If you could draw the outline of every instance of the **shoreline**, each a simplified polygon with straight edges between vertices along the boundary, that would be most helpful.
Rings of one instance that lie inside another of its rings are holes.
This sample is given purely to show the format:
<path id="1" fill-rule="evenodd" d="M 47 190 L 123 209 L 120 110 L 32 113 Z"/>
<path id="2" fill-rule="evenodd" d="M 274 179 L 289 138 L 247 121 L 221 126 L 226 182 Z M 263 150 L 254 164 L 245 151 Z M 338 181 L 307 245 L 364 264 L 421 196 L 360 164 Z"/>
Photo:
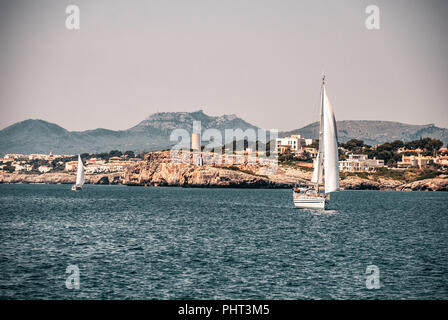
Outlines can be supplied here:
<path id="1" fill-rule="evenodd" d="M 249 187 L 227 186 L 195 186 L 165 185 L 161 186 L 147 185 L 137 185 L 115 184 L 84 184 L 84 186 L 95 186 L 118 187 L 126 187 L 150 188 L 161 189 L 165 188 L 169 189 L 173 188 L 188 189 L 231 189 L 242 190 L 240 189 L 249 190 L 282 190 L 293 189 L 288 187 L 255 187 L 257 186 Z M 393 192 L 433 192 L 444 193 L 448 190 L 421 190 L 399 189 L 360 189 L 342 188 L 335 192 L 346 191 L 370 191 Z M 4 183 L 0 182 L 0 186 L 3 185 L 68 185 L 72 185 L 67 183 Z"/>
<path id="2" fill-rule="evenodd" d="M 296 184 L 306 184 L 310 182 L 312 174 L 311 170 L 298 166 L 285 165 L 281 163 L 272 172 L 264 165 L 256 163 L 239 163 L 196 166 L 190 163 L 179 163 L 171 161 L 169 152 L 148 153 L 144 160 L 126 167 L 124 170 L 112 173 L 105 173 L 85 174 L 85 184 L 141 186 L 166 187 L 209 188 L 284 189 L 292 188 Z M 448 191 L 448 175 L 441 175 L 426 179 L 398 179 L 378 173 L 350 174 L 341 174 L 340 190 L 371 190 L 404 191 Z M 0 184 L 75 184 L 75 172 L 55 171 L 44 173 L 30 173 L 8 172 L 0 171 Z"/>
<path id="3" fill-rule="evenodd" d="M 195 183 L 192 181 L 185 181 L 181 183 L 176 179 L 169 181 L 149 181 L 141 180 L 139 183 L 126 180 L 125 175 L 114 174 L 111 178 L 106 175 L 100 175 L 86 176 L 86 181 L 85 185 L 116 185 L 134 187 L 159 187 L 202 188 L 214 188 L 221 189 L 225 188 L 244 189 L 291 189 L 295 184 L 288 181 L 292 178 L 284 174 L 266 177 L 253 176 L 249 174 L 237 172 L 219 167 L 218 172 L 233 175 L 237 177 L 234 181 L 223 181 L 226 183 L 212 183 L 212 181 L 204 181 L 204 183 Z M 435 178 L 420 180 L 408 183 L 389 179 L 384 179 L 377 181 L 359 178 L 360 177 L 351 176 L 341 181 L 341 190 L 365 190 L 388 191 L 448 191 L 448 178 Z M 25 174 L 11 174 L 0 174 L 0 184 L 24 185 L 25 184 L 70 185 L 74 184 L 75 176 L 65 173 Z M 200 170 L 207 171 L 205 167 Z M 306 183 L 305 179 L 299 179 Z"/>

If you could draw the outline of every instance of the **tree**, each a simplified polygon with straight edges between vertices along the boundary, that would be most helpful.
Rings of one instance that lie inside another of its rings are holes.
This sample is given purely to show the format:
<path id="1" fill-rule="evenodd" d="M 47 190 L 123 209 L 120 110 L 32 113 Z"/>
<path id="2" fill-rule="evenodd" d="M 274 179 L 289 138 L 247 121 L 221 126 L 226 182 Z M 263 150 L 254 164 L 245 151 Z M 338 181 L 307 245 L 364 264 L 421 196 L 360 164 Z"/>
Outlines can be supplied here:
<path id="1" fill-rule="evenodd" d="M 386 151 L 390 152 L 394 151 L 394 148 L 391 143 L 385 143 L 383 144 L 378 146 L 377 149 L 378 152 Z"/>
<path id="2" fill-rule="evenodd" d="M 278 160 L 281 162 L 288 162 L 296 160 L 294 159 L 294 155 L 290 153 L 286 153 L 288 154 L 281 154 L 278 156 Z"/>
<path id="3" fill-rule="evenodd" d="M 395 159 L 395 155 L 396 155 L 393 151 L 383 150 L 381 151 L 377 151 L 376 155 L 375 155 L 377 159 L 384 160 L 384 164 L 385 162 L 387 164 L 392 158 L 392 160 Z"/>
<path id="4" fill-rule="evenodd" d="M 127 151 L 123 154 L 125 155 L 129 157 L 129 158 L 133 158 L 135 157 L 135 153 L 132 151 Z"/>
<path id="5" fill-rule="evenodd" d="M 403 147 L 404 146 L 404 142 L 400 140 L 393 140 L 395 141 L 391 142 L 391 145 L 394 151 L 395 151 Z"/>
<path id="6" fill-rule="evenodd" d="M 429 151 L 433 151 L 431 152 L 437 151 L 443 146 L 443 142 L 439 140 L 435 139 L 425 138 L 425 148 Z"/>
<path id="7" fill-rule="evenodd" d="M 97 157 L 106 161 L 108 161 L 110 156 L 109 157 L 109 153 L 105 152 L 103 153 L 97 154 Z"/>
<path id="8" fill-rule="evenodd" d="M 109 157 L 120 157 L 122 156 L 122 152 L 121 152 L 118 150 L 113 150 L 109 152 Z"/>
<path id="9" fill-rule="evenodd" d="M 425 149 L 431 153 L 438 150 L 439 149 L 443 146 L 443 142 L 437 139 L 433 139 L 428 137 L 424 138 L 421 138 L 418 140 L 407 142 L 405 144 L 406 149 L 415 149 L 419 148 L 423 150 L 424 149 Z"/>
<path id="10" fill-rule="evenodd" d="M 364 147 L 364 142 L 365 141 L 356 139 L 352 139 L 341 145 L 343 146 L 343 147 L 351 151 L 355 149 Z"/>
<path id="11" fill-rule="evenodd" d="M 301 160 L 305 162 L 312 162 L 313 160 L 312 156 L 311 155 L 311 154 L 306 151 L 304 151 L 300 157 Z"/>
<path id="12" fill-rule="evenodd" d="M 340 149 L 338 149 L 338 155 L 339 161 L 342 161 L 347 159 L 347 158 L 344 152 Z"/>
<path id="13" fill-rule="evenodd" d="M 6 165 L 8 166 L 3 167 L 3 170 L 8 172 L 11 173 L 15 171 L 15 167 L 10 165 Z"/>
<path id="14" fill-rule="evenodd" d="M 144 158 L 145 160 L 145 156 L 147 154 L 143 151 L 141 151 L 138 156 L 139 158 L 143 160 Z"/>

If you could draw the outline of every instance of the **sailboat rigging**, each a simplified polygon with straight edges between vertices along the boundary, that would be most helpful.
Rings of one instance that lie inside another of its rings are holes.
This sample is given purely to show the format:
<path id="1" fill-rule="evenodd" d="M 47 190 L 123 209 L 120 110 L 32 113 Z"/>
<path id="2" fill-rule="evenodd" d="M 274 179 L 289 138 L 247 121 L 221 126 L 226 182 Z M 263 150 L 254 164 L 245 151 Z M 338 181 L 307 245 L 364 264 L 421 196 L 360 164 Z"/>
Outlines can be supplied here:
<path id="1" fill-rule="evenodd" d="M 330 193 L 339 190 L 339 171 L 338 152 L 337 129 L 333 108 L 327 95 L 325 84 L 325 75 L 322 80 L 321 94 L 320 113 L 319 140 L 319 151 L 317 156 L 314 160 L 313 168 L 313 173 L 311 181 L 312 185 L 305 188 L 294 188 L 293 197 L 295 207 L 302 208 L 325 209 L 325 204 L 329 201 Z M 324 188 L 323 193 L 319 190 L 322 185 Z"/>

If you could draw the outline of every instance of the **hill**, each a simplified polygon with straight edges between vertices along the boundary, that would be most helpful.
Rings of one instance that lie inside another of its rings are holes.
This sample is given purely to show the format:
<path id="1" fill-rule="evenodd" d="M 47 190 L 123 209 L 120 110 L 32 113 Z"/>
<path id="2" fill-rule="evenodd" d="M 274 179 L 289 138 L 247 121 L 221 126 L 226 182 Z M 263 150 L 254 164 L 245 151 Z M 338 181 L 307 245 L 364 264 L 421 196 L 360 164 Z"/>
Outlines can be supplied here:
<path id="1" fill-rule="evenodd" d="M 362 140 L 366 143 L 372 145 L 388 142 L 395 140 L 410 141 L 419 139 L 422 137 L 428 137 L 441 140 L 444 144 L 448 143 L 448 129 L 436 127 L 434 124 L 424 125 L 413 125 L 396 122 L 386 121 L 349 120 L 337 121 L 338 135 L 338 141 L 345 142 L 354 138 Z M 299 134 L 306 137 L 318 138 L 319 124 L 316 122 L 302 128 L 286 132 L 283 132 L 279 135 L 284 136 L 294 134 Z"/>
<path id="2" fill-rule="evenodd" d="M 13 153 L 21 153 L 25 154 L 36 153 L 75 154 L 87 152 L 92 153 L 106 152 L 113 150 L 151 151 L 169 148 L 175 143 L 170 140 L 170 135 L 173 129 L 182 128 L 192 132 L 193 121 L 201 121 L 202 129 L 213 128 L 220 130 L 224 134 L 224 129 L 239 128 L 245 130 L 249 128 L 257 128 L 234 115 L 208 116 L 201 110 L 196 112 L 171 112 L 155 113 L 128 130 L 115 131 L 101 128 L 92 130 L 80 131 L 69 131 L 53 123 L 41 120 L 30 119 L 12 125 L 0 131 L 0 154 Z"/>
<path id="3" fill-rule="evenodd" d="M 192 133 L 193 121 L 201 121 L 202 129 L 214 128 L 220 130 L 223 136 L 225 129 L 240 129 L 245 130 L 249 128 L 257 129 L 259 128 L 234 115 L 209 116 L 201 110 L 194 112 L 169 112 L 155 113 L 129 129 L 116 131 L 101 128 L 92 130 L 80 131 L 69 131 L 53 123 L 31 119 L 16 123 L 0 131 L 0 154 L 13 153 L 39 153 L 74 154 L 87 152 L 92 153 L 107 152 L 111 150 L 125 151 L 130 150 L 138 152 L 143 151 L 152 151 L 170 148 L 175 143 L 169 140 L 172 130 L 182 128 Z M 337 121 L 340 142 L 344 142 L 353 138 L 360 139 L 371 145 L 396 140 L 410 141 L 425 137 L 440 139 L 446 144 L 448 140 L 448 130 L 431 125 L 412 125 L 395 122 L 383 121 Z M 292 134 L 300 134 L 305 137 L 316 138 L 318 134 L 318 124 L 314 123 L 300 129 L 279 133 L 280 137 Z"/>

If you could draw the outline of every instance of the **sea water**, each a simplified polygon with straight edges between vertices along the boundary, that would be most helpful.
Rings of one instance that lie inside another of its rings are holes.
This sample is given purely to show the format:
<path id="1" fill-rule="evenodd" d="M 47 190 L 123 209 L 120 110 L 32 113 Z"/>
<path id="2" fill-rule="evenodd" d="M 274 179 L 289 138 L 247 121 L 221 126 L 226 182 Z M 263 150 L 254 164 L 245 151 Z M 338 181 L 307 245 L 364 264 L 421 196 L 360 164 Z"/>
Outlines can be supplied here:
<path id="1" fill-rule="evenodd" d="M 257 189 L 165 188 L 87 185 L 82 192 L 72 192 L 69 185 L 0 185 L 0 298 L 11 299 L 448 299 L 448 192 L 426 192 L 344 191 L 332 194 L 329 210 L 323 211 L 294 209 L 291 190 Z M 66 285 L 74 265 L 79 271 L 79 289 Z M 373 276 L 379 288 L 369 287 Z M 374 266 L 377 272 L 373 275 L 369 266 Z"/>

